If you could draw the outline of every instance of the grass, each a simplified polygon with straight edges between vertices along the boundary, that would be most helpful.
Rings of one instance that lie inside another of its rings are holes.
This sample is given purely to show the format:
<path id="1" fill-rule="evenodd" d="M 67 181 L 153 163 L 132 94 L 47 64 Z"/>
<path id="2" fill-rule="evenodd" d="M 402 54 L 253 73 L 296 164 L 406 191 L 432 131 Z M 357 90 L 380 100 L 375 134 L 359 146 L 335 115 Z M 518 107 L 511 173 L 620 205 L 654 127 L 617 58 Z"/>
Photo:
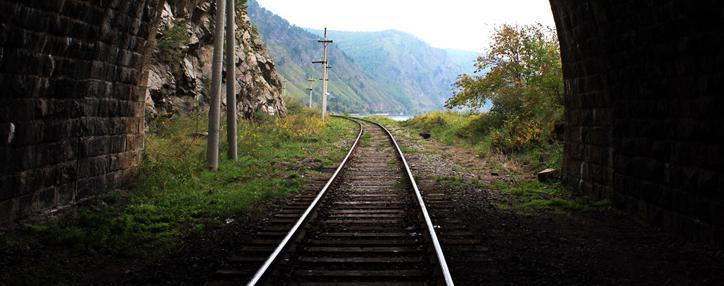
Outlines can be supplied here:
<path id="1" fill-rule="evenodd" d="M 344 119 L 332 119 L 324 123 L 310 110 L 281 119 L 261 116 L 257 122 L 239 121 L 239 161 L 221 159 L 218 173 L 207 170 L 205 162 L 206 139 L 193 134 L 206 129 L 206 122 L 203 115 L 190 115 L 155 123 L 146 137 L 143 163 L 137 184 L 129 192 L 115 192 L 93 199 L 72 213 L 52 222 L 25 225 L 22 232 L 0 238 L 0 253 L 13 253 L 31 246 L 57 246 L 78 250 L 82 253 L 103 253 L 108 255 L 126 257 L 152 257 L 173 252 L 184 238 L 223 226 L 229 219 L 262 206 L 273 200 L 301 190 L 303 177 L 342 158 L 348 146 L 339 144 L 346 139 L 352 140 L 357 133 L 357 125 Z M 225 156 L 226 146 L 221 146 L 220 156 Z"/>
<path id="2" fill-rule="evenodd" d="M 518 180 L 511 182 L 506 181 L 486 182 L 475 179 L 465 179 L 457 177 L 436 177 L 436 183 L 447 190 L 459 192 L 488 189 L 499 191 L 510 195 L 511 199 L 505 203 L 499 203 L 496 207 L 502 210 L 506 210 L 528 215 L 533 215 L 541 213 L 550 213 L 562 215 L 571 215 L 583 212 L 600 212 L 605 210 L 609 210 L 611 206 L 609 200 L 591 201 L 581 197 L 572 196 L 570 192 L 566 191 L 559 183 L 545 184 L 536 181 Z"/>
<path id="3" fill-rule="evenodd" d="M 507 209 L 529 214 L 537 213 L 541 211 L 568 215 L 580 212 L 598 212 L 606 210 L 610 208 L 610 202 L 606 200 L 598 201 L 591 201 L 581 197 L 574 197 L 558 183 L 546 184 L 535 181 L 523 181 L 511 183 L 510 185 L 500 184 L 494 187 L 512 195 L 513 199 L 509 204 L 499 204 L 498 207 L 502 209 Z"/>
<path id="4" fill-rule="evenodd" d="M 495 180 L 483 182 L 479 180 L 448 177 L 437 178 L 437 183 L 449 190 L 461 191 L 475 189 L 490 189 L 509 194 L 511 199 L 503 204 L 499 204 L 497 208 L 528 214 L 543 213 L 570 214 L 578 212 L 600 211 L 609 207 L 609 203 L 605 201 L 591 202 L 579 197 L 575 197 L 558 182 L 544 183 L 528 179 L 520 179 L 516 174 L 511 174 L 510 180 Z M 431 134 L 431 139 L 446 145 L 464 148 L 472 151 L 480 157 L 487 158 L 495 154 L 501 154 L 492 147 L 490 131 L 495 129 L 490 126 L 486 126 L 490 121 L 485 118 L 486 114 L 466 114 L 454 112 L 433 112 L 417 116 L 399 125 L 411 133 L 427 133 Z M 562 145 L 549 142 L 520 150 L 510 154 L 506 154 L 506 157 L 520 163 L 527 172 L 535 172 L 548 168 L 560 169 L 562 157 Z M 491 172 L 497 172 L 504 169 L 500 160 L 487 160 L 487 166 Z M 453 169 L 459 172 L 465 172 L 465 169 Z"/>
<path id="5" fill-rule="evenodd" d="M 463 147 L 472 149 L 478 154 L 486 154 L 491 151 L 490 144 L 490 139 L 482 132 L 480 132 L 474 128 L 476 122 L 480 115 L 458 113 L 456 112 L 433 112 L 417 116 L 400 124 L 404 127 L 413 130 L 419 133 L 429 133 L 432 139 L 447 145 Z"/>
<path id="6" fill-rule="evenodd" d="M 401 126 L 416 133 L 429 133 L 432 139 L 447 145 L 465 148 L 471 150 L 480 157 L 485 157 L 498 152 L 493 146 L 490 130 L 494 130 L 491 126 L 486 114 L 469 114 L 454 112 L 432 112 L 427 114 L 419 115 L 407 121 L 402 122 Z M 512 158 L 521 163 L 527 170 L 538 171 L 548 168 L 559 169 L 562 162 L 562 146 L 556 142 L 543 143 L 508 154 Z"/>

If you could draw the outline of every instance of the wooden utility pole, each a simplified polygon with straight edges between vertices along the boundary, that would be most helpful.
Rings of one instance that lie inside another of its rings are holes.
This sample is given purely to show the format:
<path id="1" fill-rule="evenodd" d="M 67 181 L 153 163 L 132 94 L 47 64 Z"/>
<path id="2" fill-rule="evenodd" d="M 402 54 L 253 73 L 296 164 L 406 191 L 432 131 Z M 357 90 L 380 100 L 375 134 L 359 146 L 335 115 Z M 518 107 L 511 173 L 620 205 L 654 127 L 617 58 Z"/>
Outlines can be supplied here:
<path id="1" fill-rule="evenodd" d="M 309 91 L 309 108 L 312 108 L 313 98 L 313 84 L 315 80 L 311 78 L 308 78 L 307 80 L 309 83 L 309 88 L 306 89 Z"/>
<path id="2" fill-rule="evenodd" d="M 236 161 L 238 159 L 237 144 L 237 108 L 235 84 L 236 80 L 235 71 L 235 6 L 235 0 L 227 0 L 226 15 L 226 67 L 227 99 L 227 132 L 228 150 L 227 154 L 229 159 Z"/>
<path id="3" fill-rule="evenodd" d="M 225 5 L 225 0 L 216 0 L 216 23 L 214 35 L 214 48 L 212 64 L 212 81 L 211 85 L 209 117 L 207 152 L 207 158 L 208 168 L 213 171 L 218 170 L 219 141 L 220 109 L 220 95 L 223 59 L 224 25 Z"/>
<path id="4" fill-rule="evenodd" d="M 323 66 L 323 75 L 322 82 L 323 80 L 322 89 L 322 93 L 321 97 L 322 97 L 321 103 L 322 107 L 322 119 L 325 120 L 326 118 L 327 108 L 328 74 L 328 66 L 327 49 L 328 45 L 334 42 L 327 39 L 327 29 L 325 26 L 324 33 L 324 40 L 318 40 L 318 42 L 323 44 L 323 61 L 315 61 L 312 63 L 321 63 Z"/>

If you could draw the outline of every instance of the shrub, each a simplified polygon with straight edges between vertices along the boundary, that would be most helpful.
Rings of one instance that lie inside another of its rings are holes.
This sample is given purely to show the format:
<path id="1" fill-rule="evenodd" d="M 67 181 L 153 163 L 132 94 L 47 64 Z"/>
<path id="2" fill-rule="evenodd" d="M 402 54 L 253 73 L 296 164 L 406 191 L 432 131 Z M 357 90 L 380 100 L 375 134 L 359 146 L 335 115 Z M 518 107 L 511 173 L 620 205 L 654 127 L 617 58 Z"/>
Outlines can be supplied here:
<path id="1" fill-rule="evenodd" d="M 492 147 L 495 149 L 504 153 L 511 153 L 521 151 L 529 148 L 542 141 L 543 131 L 538 122 L 520 119 L 520 117 L 514 116 L 504 122 L 503 126 L 498 129 L 493 130 L 490 134 Z"/>
<path id="2" fill-rule="evenodd" d="M 161 55 L 161 60 L 166 63 L 172 64 L 173 63 L 177 63 L 184 57 L 184 48 L 189 42 L 189 36 L 187 32 L 187 26 L 185 22 L 180 22 L 165 30 L 158 42 L 158 49 Z"/>

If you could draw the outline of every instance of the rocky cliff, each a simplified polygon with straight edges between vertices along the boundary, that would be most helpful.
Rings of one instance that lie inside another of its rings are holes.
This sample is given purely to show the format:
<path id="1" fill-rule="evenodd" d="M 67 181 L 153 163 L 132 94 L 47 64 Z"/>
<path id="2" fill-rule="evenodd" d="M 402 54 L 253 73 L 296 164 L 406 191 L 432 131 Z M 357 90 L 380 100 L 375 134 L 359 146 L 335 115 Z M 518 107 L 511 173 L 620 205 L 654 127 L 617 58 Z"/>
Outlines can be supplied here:
<path id="1" fill-rule="evenodd" d="M 213 31 L 215 23 L 215 0 L 167 0 L 163 7 L 157 38 L 157 45 L 149 68 L 148 89 L 146 97 L 146 116 L 147 120 L 159 117 L 168 117 L 178 113 L 204 109 L 209 100 L 208 94 L 210 89 L 211 63 L 213 51 Z M 247 15 L 244 7 L 237 7 L 236 34 L 236 89 L 239 115 L 246 118 L 252 118 L 256 112 L 263 112 L 274 115 L 285 116 L 286 110 L 281 94 L 281 81 L 274 64 L 268 55 L 260 38 Z M 226 91 L 222 88 L 222 104 L 225 105 Z"/>

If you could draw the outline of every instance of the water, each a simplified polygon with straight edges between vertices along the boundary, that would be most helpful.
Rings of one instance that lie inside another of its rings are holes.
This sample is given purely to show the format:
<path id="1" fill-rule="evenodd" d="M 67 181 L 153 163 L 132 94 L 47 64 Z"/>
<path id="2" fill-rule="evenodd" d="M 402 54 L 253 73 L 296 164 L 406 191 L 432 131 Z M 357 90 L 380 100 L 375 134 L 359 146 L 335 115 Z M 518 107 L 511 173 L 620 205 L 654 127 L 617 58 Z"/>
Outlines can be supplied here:
<path id="1" fill-rule="evenodd" d="M 393 120 L 398 121 L 405 121 L 412 118 L 414 116 L 404 115 L 388 115 L 387 117 Z"/>

